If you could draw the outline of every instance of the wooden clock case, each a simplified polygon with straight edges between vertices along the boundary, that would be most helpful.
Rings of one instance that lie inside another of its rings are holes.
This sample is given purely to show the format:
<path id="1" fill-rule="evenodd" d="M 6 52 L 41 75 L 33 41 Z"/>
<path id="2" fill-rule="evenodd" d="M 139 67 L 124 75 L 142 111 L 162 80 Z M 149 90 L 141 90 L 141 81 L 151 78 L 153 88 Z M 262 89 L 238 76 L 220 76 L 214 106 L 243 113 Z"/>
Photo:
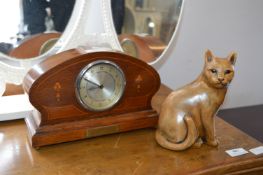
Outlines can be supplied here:
<path id="1" fill-rule="evenodd" d="M 108 134 L 122 132 L 137 129 L 156 126 L 158 118 L 157 112 L 152 109 L 151 104 L 151 100 L 153 96 L 158 90 L 160 86 L 160 79 L 158 73 L 150 66 L 145 62 L 124 54 L 116 52 L 98 52 L 88 53 L 79 49 L 72 49 L 55 55 L 34 66 L 27 74 L 23 82 L 23 87 L 28 94 L 30 102 L 35 108 L 31 115 L 25 119 L 29 132 L 29 137 L 33 147 L 37 147 L 64 142 L 83 139 Z M 76 78 L 83 67 L 96 60 L 107 60 L 115 63 L 121 68 L 125 75 L 126 79 L 126 86 L 121 100 L 112 108 L 102 112 L 89 111 L 80 105 L 75 94 L 75 84 Z"/>

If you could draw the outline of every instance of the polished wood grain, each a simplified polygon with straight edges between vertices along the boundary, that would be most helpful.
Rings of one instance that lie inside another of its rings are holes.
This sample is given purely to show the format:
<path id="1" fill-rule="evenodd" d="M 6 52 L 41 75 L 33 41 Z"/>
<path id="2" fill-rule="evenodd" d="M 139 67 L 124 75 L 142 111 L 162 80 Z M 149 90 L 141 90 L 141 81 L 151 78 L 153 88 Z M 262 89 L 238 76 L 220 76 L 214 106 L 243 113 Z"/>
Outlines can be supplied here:
<path id="1" fill-rule="evenodd" d="M 155 129 L 145 129 L 115 134 L 78 141 L 59 144 L 43 147 L 38 150 L 31 148 L 30 143 L 27 138 L 27 128 L 23 120 L 0 122 L 0 175 L 33 175 L 37 174 L 44 175 L 57 175 L 61 174 L 66 175 L 85 175 L 89 174 L 96 175 L 100 175 L 104 174 L 111 175 L 166 175 L 170 174 L 183 175 L 189 174 L 196 175 L 201 175 L 244 174 L 259 175 L 263 173 L 263 155 L 256 156 L 251 153 L 237 157 L 232 158 L 225 153 L 225 150 L 241 147 L 247 150 L 262 145 L 261 143 L 234 127 L 230 125 L 221 119 L 216 118 L 216 131 L 219 138 L 220 144 L 218 148 L 209 147 L 205 145 L 199 149 L 191 149 L 181 152 L 176 152 L 167 150 L 159 146 L 155 141 Z M 171 90 L 162 85 L 160 89 L 151 102 L 153 106 L 158 112 L 162 102 Z"/>
<path id="2" fill-rule="evenodd" d="M 151 99 L 160 87 L 160 79 L 158 73 L 150 66 L 146 63 L 142 61 L 121 53 L 115 52 L 102 52 L 86 53 L 81 50 L 72 49 L 55 55 L 36 65 L 29 71 L 25 78 L 23 83 L 25 91 L 29 94 L 29 99 L 31 103 L 36 109 L 26 120 L 29 130 L 30 137 L 32 137 L 32 146 L 37 147 L 57 143 L 87 138 L 92 137 L 95 131 L 102 133 L 101 135 L 149 127 L 154 127 L 157 122 L 158 116 L 151 106 Z M 80 105 L 75 94 L 76 81 L 77 77 L 81 70 L 89 64 L 99 60 L 105 60 L 113 62 L 121 68 L 126 78 L 126 84 L 123 96 L 119 102 L 113 107 L 107 110 L 101 111 L 94 111 L 88 110 Z"/>

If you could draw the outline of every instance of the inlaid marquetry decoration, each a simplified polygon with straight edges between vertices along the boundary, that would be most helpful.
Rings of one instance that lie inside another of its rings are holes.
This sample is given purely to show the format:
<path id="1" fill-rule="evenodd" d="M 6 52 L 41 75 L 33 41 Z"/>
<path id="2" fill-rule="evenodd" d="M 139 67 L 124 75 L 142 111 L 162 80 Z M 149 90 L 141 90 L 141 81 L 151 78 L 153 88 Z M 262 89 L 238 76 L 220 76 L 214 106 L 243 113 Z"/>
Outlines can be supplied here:
<path id="1" fill-rule="evenodd" d="M 137 91 L 140 92 L 141 86 L 141 84 L 143 80 L 141 75 L 138 75 L 138 76 L 135 80 Z"/>
<path id="2" fill-rule="evenodd" d="M 157 112 L 152 109 L 151 102 L 153 96 L 158 90 L 160 86 L 160 79 L 156 70 L 144 62 L 131 56 L 116 52 L 99 52 L 87 53 L 82 50 L 73 49 L 52 56 L 32 68 L 25 77 L 23 84 L 25 90 L 29 95 L 29 99 L 31 103 L 35 108 L 31 116 L 25 119 L 29 131 L 30 139 L 33 147 L 37 147 L 64 142 L 117 133 L 131 130 L 156 126 L 158 117 Z"/>
<path id="3" fill-rule="evenodd" d="M 60 93 L 61 89 L 61 84 L 58 82 L 56 82 L 54 86 L 55 94 L 56 94 L 55 97 L 58 102 L 60 101 L 61 95 Z"/>

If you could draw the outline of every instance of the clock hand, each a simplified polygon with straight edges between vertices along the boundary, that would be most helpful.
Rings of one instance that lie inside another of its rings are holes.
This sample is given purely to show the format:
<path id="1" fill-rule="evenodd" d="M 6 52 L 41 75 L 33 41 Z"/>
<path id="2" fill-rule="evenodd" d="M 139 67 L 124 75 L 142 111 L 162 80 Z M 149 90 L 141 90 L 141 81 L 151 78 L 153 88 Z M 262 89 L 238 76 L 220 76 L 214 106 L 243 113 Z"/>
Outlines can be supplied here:
<path id="1" fill-rule="evenodd" d="M 88 88 L 88 90 L 91 90 L 98 89 L 98 87 L 92 87 Z"/>
<path id="2" fill-rule="evenodd" d="M 101 89 L 105 86 L 101 85 L 100 85 L 92 81 L 85 77 L 84 78 L 85 80 L 92 84 Z"/>

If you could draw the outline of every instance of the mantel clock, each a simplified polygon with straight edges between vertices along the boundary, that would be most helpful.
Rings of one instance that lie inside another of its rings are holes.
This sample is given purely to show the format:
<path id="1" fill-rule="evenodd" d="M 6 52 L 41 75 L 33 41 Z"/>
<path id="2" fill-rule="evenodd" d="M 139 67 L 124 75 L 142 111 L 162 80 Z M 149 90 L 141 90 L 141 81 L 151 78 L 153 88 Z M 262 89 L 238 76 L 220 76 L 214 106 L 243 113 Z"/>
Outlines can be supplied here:
<path id="1" fill-rule="evenodd" d="M 23 84 L 25 91 L 28 93 L 30 102 L 35 108 L 31 115 L 25 119 L 29 132 L 30 139 L 33 147 L 39 147 L 47 145 L 99 136 L 109 134 L 156 126 L 158 117 L 157 112 L 151 108 L 151 99 L 160 87 L 160 79 L 158 73 L 150 66 L 146 63 L 133 57 L 117 52 L 98 52 L 88 53 L 79 49 L 72 49 L 55 55 L 34 66 L 26 75 Z"/>

